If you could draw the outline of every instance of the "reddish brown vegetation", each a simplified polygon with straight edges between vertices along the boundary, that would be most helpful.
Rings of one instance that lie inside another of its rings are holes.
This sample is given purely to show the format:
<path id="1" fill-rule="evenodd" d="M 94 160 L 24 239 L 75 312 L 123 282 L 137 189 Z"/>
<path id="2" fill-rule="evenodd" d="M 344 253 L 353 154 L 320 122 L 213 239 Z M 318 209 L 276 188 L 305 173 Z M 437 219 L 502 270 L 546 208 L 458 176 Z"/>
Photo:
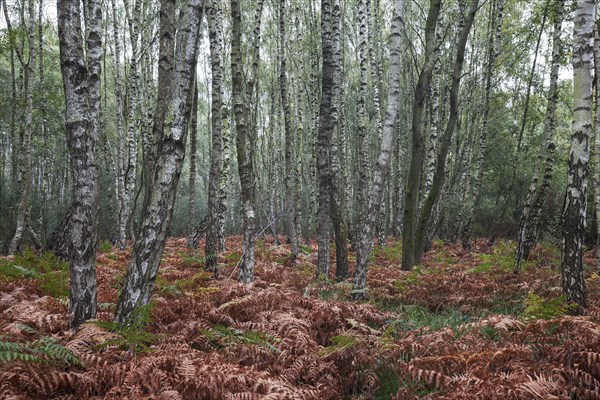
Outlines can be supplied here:
<path id="1" fill-rule="evenodd" d="M 119 335 L 88 323 L 74 333 L 67 330 L 66 306 L 52 297 L 42 296 L 35 280 L 0 281 L 0 334 L 18 342 L 32 339 L 17 324 L 32 326 L 42 335 L 55 337 L 82 360 L 86 367 L 34 364 L 17 361 L 2 365 L 0 372 L 0 398 L 217 399 L 340 399 L 344 398 L 447 399 L 600 399 L 600 339 L 599 282 L 595 276 L 589 278 L 590 305 L 588 317 L 561 316 L 545 321 L 505 313 L 510 310 L 519 315 L 528 292 L 550 299 L 560 294 L 559 275 L 546 249 L 535 251 L 536 258 L 521 276 L 514 276 L 495 262 L 480 268 L 491 249 L 480 247 L 471 255 L 454 246 L 438 246 L 426 256 L 425 267 L 410 273 L 400 271 L 396 252 L 377 250 L 369 278 L 371 305 L 344 301 L 350 289 L 348 285 L 311 286 L 317 254 L 302 254 L 296 268 L 283 267 L 289 248 L 268 242 L 257 245 L 257 279 L 247 288 L 230 279 L 239 258 L 240 238 L 229 238 L 229 252 L 219 257 L 222 278 L 216 280 L 201 272 L 200 253 L 185 248 L 185 240 L 171 240 L 167 246 L 155 292 L 150 331 L 159 335 L 149 351 L 136 355 L 125 346 L 107 345 Z M 109 321 L 117 294 L 117 279 L 125 269 L 129 253 L 115 250 L 98 256 L 99 303 L 109 303 L 97 318 Z M 420 326 L 412 314 L 416 309 L 430 317 L 451 313 L 455 321 L 438 327 Z"/>

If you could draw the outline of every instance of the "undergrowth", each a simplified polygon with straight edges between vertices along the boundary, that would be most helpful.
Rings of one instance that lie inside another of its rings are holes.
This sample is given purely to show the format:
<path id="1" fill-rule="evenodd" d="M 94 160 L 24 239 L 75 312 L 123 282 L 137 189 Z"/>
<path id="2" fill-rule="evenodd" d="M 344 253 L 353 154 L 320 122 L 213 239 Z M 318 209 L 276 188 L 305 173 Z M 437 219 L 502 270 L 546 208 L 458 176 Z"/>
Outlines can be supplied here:
<path id="1" fill-rule="evenodd" d="M 130 323 L 125 324 L 114 321 L 94 321 L 90 323 L 114 333 L 118 335 L 116 338 L 105 341 L 100 347 L 114 346 L 131 351 L 136 354 L 149 351 L 152 344 L 159 339 L 159 335 L 157 335 L 148 331 L 148 325 L 153 322 L 152 314 L 153 302 L 146 305 L 139 306 L 133 311 Z"/>
<path id="2" fill-rule="evenodd" d="M 8 363 L 16 360 L 29 363 L 52 365 L 59 367 L 72 366 L 84 367 L 82 361 L 69 350 L 60 344 L 57 339 L 47 336 L 40 335 L 38 331 L 26 325 L 18 324 L 15 326 L 30 337 L 30 340 L 16 341 L 0 336 L 0 364 Z"/>
<path id="3" fill-rule="evenodd" d="M 241 256 L 241 238 L 228 238 L 227 252 L 219 255 L 221 277 L 217 279 L 203 270 L 201 254 L 187 250 L 185 238 L 168 240 L 151 307 L 140 309 L 132 325 L 122 326 L 111 321 L 129 253 L 108 247 L 98 260 L 98 318 L 71 332 L 67 327 L 68 311 L 63 298 L 56 299 L 40 294 L 40 278 L 49 271 L 32 267 L 33 263 L 0 261 L 0 265 L 13 264 L 0 277 L 0 397 L 28 398 L 243 399 L 276 398 L 315 400 L 362 399 L 531 399 L 596 398 L 600 396 L 600 311 L 598 307 L 600 279 L 588 279 L 590 305 L 587 317 L 573 317 L 560 294 L 560 281 L 553 250 L 544 246 L 535 249 L 522 275 L 512 275 L 512 242 L 500 242 L 491 248 L 482 242 L 474 243 L 473 252 L 465 252 L 460 246 L 434 242 L 432 251 L 426 254 L 421 265 L 408 272 L 400 270 L 401 251 L 398 242 L 375 248 L 368 276 L 368 300 L 356 303 L 348 301 L 352 282 L 334 283 L 335 270 L 321 282 L 315 282 L 316 244 L 304 245 L 294 266 L 288 265 L 289 245 L 278 245 L 269 237 L 257 242 L 256 279 L 251 285 L 242 285 L 229 278 Z M 86 365 L 79 369 L 76 358 Z"/>
<path id="4" fill-rule="evenodd" d="M 4 259 L 0 259 L 0 279 L 10 281 L 24 279 L 33 279 L 38 282 L 42 293 L 57 298 L 68 296 L 68 290 L 69 268 L 67 263 L 51 253 L 44 253 L 38 257 L 31 249 L 27 249 L 21 254 L 15 256 L 14 260 Z"/>

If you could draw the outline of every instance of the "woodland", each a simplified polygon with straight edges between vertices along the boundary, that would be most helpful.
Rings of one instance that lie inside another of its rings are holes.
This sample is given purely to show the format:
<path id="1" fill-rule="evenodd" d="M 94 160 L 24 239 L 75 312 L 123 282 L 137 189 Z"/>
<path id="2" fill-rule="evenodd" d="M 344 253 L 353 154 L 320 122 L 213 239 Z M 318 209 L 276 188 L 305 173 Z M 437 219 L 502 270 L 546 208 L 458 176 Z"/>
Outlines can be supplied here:
<path id="1" fill-rule="evenodd" d="M 600 11 L 593 0 L 0 0 L 0 399 L 600 399 L 600 82 Z"/>

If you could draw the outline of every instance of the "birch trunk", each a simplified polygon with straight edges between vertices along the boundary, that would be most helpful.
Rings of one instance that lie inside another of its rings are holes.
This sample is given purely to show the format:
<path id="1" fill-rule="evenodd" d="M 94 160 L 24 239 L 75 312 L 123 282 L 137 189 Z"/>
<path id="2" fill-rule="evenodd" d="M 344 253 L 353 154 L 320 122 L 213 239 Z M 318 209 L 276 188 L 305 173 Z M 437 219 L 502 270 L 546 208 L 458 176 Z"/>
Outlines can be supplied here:
<path id="1" fill-rule="evenodd" d="M 594 36 L 594 28 L 596 17 L 596 2 L 592 0 L 578 0 L 574 16 L 573 54 L 572 58 L 573 70 L 574 105 L 573 112 L 573 130 L 571 138 L 571 147 L 569 159 L 568 182 L 563 213 L 563 230 L 562 287 L 568 301 L 575 303 L 581 307 L 587 307 L 586 290 L 583 263 L 584 240 L 586 223 L 588 165 L 589 155 L 589 141 L 592 134 L 592 71 Z"/>
<path id="2" fill-rule="evenodd" d="M 424 155 L 422 116 L 424 110 L 426 95 L 429 90 L 433 69 L 435 65 L 435 36 L 436 26 L 441 6 L 441 0 L 431 0 L 425 28 L 425 60 L 415 89 L 412 113 L 412 153 L 406 187 L 404 210 L 404 222 L 402 270 L 411 270 L 415 263 L 414 255 L 416 243 L 415 236 L 417 224 L 418 204 L 418 198 L 421 179 L 421 174 Z"/>
<path id="3" fill-rule="evenodd" d="M 334 125 L 333 130 L 334 130 L 329 151 L 331 179 L 330 201 L 332 222 L 335 236 L 336 250 L 336 281 L 340 282 L 345 280 L 348 276 L 348 253 L 347 248 L 348 234 L 348 230 L 345 218 L 346 214 L 345 209 L 345 196 L 341 171 L 340 160 L 340 140 L 344 133 L 341 129 L 340 123 L 341 115 L 340 105 L 342 78 L 342 39 L 340 27 L 341 15 L 340 0 L 334 0 L 332 15 L 332 42 L 333 50 L 332 61 L 334 72 L 334 85 L 332 97 L 332 121 Z"/>
<path id="4" fill-rule="evenodd" d="M 385 183 L 389 172 L 388 166 L 393 150 L 400 97 L 401 59 L 401 34 L 403 27 L 403 0 L 395 0 L 390 40 L 389 94 L 386 113 L 384 121 L 382 142 L 377 162 L 374 169 L 372 183 L 369 197 L 368 212 L 358 240 L 357 259 L 352 295 L 354 300 L 366 298 L 366 284 L 368 268 L 368 259 L 373 246 L 372 238 L 382 202 Z"/>
<path id="5" fill-rule="evenodd" d="M 600 85 L 596 84 L 595 88 L 596 106 L 595 110 L 594 149 L 593 155 L 594 157 L 594 176 L 593 180 L 594 184 L 594 200 L 597 235 L 596 242 L 596 272 L 600 274 L 600 189 L 600 100 Z M 594 41 L 594 63 L 596 80 L 600 75 L 600 22 L 596 22 Z M 551 167 L 549 171 L 553 171 Z"/>
<path id="6" fill-rule="evenodd" d="M 155 167 L 152 176 L 151 190 L 147 195 L 140 226 L 137 233 L 132 255 L 124 285 L 118 301 L 114 320 L 123 323 L 131 322 L 135 308 L 149 303 L 167 237 L 167 233 L 172 217 L 177 187 L 183 163 L 189 120 L 190 98 L 198 55 L 198 48 L 203 0 L 189 0 L 184 6 L 182 23 L 177 35 L 176 61 L 171 83 L 171 96 L 167 99 L 158 97 L 157 102 L 166 102 L 165 119 L 161 125 L 163 131 L 157 131 L 157 127 L 153 126 L 153 132 L 158 134 L 163 138 L 159 144 Z M 161 53 L 161 58 L 166 55 Z"/>
<path id="7" fill-rule="evenodd" d="M 198 137 L 198 84 L 197 73 L 195 75 L 192 92 L 192 102 L 190 112 L 190 121 L 189 125 L 190 135 L 190 159 L 189 170 L 188 193 L 189 200 L 188 217 L 189 222 L 187 235 L 188 237 L 188 245 L 191 245 L 193 241 L 194 225 L 190 222 L 195 220 L 197 212 L 196 191 L 197 163 Z"/>
<path id="8" fill-rule="evenodd" d="M 96 217 L 98 205 L 98 183 L 96 163 L 96 149 L 98 137 L 100 98 L 100 79 L 102 40 L 102 8 L 99 0 L 91 0 L 85 3 L 85 16 L 87 55 L 87 61 L 84 55 L 84 49 L 79 1 L 71 1 L 59 0 L 57 4 L 61 68 L 65 93 L 66 109 L 66 127 L 67 143 L 71 160 L 71 171 L 74 179 L 72 204 L 65 225 L 64 235 L 70 267 L 70 324 L 73 329 L 88 319 L 94 318 L 96 314 L 97 294 L 95 257 L 96 253 Z"/>
<path id="9" fill-rule="evenodd" d="M 359 79 L 359 90 L 357 104 L 357 137 L 358 179 L 356 191 L 356 201 L 354 225 L 355 231 L 353 235 L 354 240 L 353 243 L 357 245 L 361 230 L 367 217 L 366 213 L 368 204 L 369 182 L 369 171 L 370 169 L 369 154 L 370 145 L 368 131 L 368 118 L 366 105 L 368 93 L 368 86 L 367 82 L 368 72 L 368 56 L 367 13 L 367 7 L 365 2 L 370 0 L 358 0 L 358 26 L 359 30 L 358 37 L 359 68 L 360 72 Z"/>
<path id="10" fill-rule="evenodd" d="M 22 239 L 29 222 L 29 210 L 33 188 L 32 165 L 32 146 L 33 124 L 33 85 L 36 51 L 34 38 L 35 28 L 35 17 L 34 4 L 33 0 L 29 0 L 27 4 L 29 21 L 29 26 L 23 28 L 27 30 L 28 52 L 28 58 L 26 62 L 22 57 L 20 58 L 23 71 L 23 88 L 26 103 L 25 108 L 25 119 L 24 133 L 22 143 L 22 192 L 17 214 L 17 224 L 15 233 L 9 245 L 8 252 L 9 255 L 14 255 Z"/>
<path id="11" fill-rule="evenodd" d="M 296 174 L 296 163 L 295 158 L 293 130 L 291 123 L 291 112 L 288 97 L 286 62 L 286 0 L 280 0 L 279 7 L 279 51 L 280 63 L 279 80 L 281 103 L 283 111 L 285 138 L 285 197 L 286 229 L 291 247 L 290 261 L 293 265 L 298 256 L 298 235 L 295 218 L 296 210 L 295 188 Z"/>
<path id="12" fill-rule="evenodd" d="M 253 121 L 250 114 L 258 72 L 260 33 L 260 25 L 264 0 L 258 0 L 255 15 L 252 48 L 252 63 L 249 81 L 244 83 L 241 41 L 241 13 L 239 0 L 231 0 L 232 30 L 231 58 L 232 90 L 233 109 L 235 117 L 238 168 L 241 186 L 241 197 L 243 240 L 243 253 L 239 276 L 239 281 L 246 284 L 252 282 L 254 275 L 254 246 L 255 234 L 254 181 L 253 147 L 255 134 Z"/>
<path id="13" fill-rule="evenodd" d="M 473 177 L 473 182 L 469 191 L 469 195 L 467 200 L 468 214 L 461 233 L 461 240 L 462 244 L 465 249 L 470 249 L 471 233 L 472 224 L 475 214 L 476 207 L 479 200 L 481 188 L 483 180 L 483 166 L 486 152 L 492 84 L 495 62 L 499 53 L 498 48 L 500 44 L 500 36 L 503 17 L 503 9 L 505 0 L 497 0 L 492 4 L 495 6 L 493 14 L 495 18 L 494 30 L 490 31 L 488 49 L 488 57 L 485 74 L 485 83 L 484 102 L 483 106 L 481 128 L 479 135 L 479 146 L 477 160 Z"/>
<path id="14" fill-rule="evenodd" d="M 333 60 L 334 56 L 332 24 L 334 4 L 332 0 L 321 0 L 321 15 L 322 65 L 321 96 L 317 140 L 317 149 L 318 202 L 317 217 L 317 230 L 318 256 L 316 278 L 324 280 L 328 279 L 330 264 L 330 223 L 331 219 L 330 176 L 330 152 L 331 140 L 334 133 L 334 127 L 332 115 L 332 105 L 334 89 L 335 73 Z"/>
<path id="15" fill-rule="evenodd" d="M 436 168 L 433 178 L 431 188 L 425 200 L 421 210 L 415 235 L 414 258 L 415 262 L 419 263 L 423 254 L 424 250 L 427 229 L 430 223 L 432 211 L 440 196 L 446 176 L 446 161 L 452 138 L 458 119 L 459 93 L 467 41 L 474 21 L 476 12 L 479 6 L 479 0 L 472 0 L 469 9 L 464 18 L 458 39 L 456 45 L 456 59 L 454 66 L 452 77 L 452 85 L 450 95 L 450 108 L 448 120 L 442 137 L 437 155 Z"/>
<path id="16" fill-rule="evenodd" d="M 554 137 L 556 130 L 556 114 L 558 98 L 558 77 L 562 52 L 561 34 L 564 11 L 564 3 L 557 0 L 554 21 L 554 27 L 551 62 L 550 81 L 548 92 L 548 99 L 544 124 L 544 139 L 542 146 L 530 184 L 526 200 L 521 215 L 519 226 L 515 257 L 514 274 L 519 273 L 522 261 L 527 259 L 531 250 L 536 242 L 542 210 L 548 188 L 553 175 L 554 163 L 554 156 L 556 145 L 554 141 Z M 543 169 L 543 175 L 541 185 L 538 183 Z M 596 113 L 597 119 L 600 114 Z M 597 139 L 595 143 L 600 143 Z"/>
<path id="17" fill-rule="evenodd" d="M 222 36 L 221 0 L 212 0 L 208 11 L 210 56 L 212 81 L 211 96 L 211 135 L 212 139 L 210 167 L 208 189 L 208 221 L 205 246 L 206 268 L 216 275 L 218 271 L 216 255 L 218 251 L 220 227 L 219 211 L 220 197 L 220 187 L 223 164 L 223 136 L 222 125 L 223 93 L 222 82 L 223 78 L 222 53 L 223 49 Z"/>

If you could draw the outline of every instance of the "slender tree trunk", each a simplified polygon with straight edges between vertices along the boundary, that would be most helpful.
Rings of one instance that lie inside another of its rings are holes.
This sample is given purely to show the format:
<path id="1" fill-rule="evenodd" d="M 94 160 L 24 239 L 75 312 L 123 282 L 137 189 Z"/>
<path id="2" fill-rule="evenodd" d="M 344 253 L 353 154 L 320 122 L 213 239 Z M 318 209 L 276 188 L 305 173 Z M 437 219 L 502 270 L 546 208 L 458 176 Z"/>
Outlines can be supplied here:
<path id="1" fill-rule="evenodd" d="M 594 32 L 594 26 L 596 19 L 596 2 L 592 0 L 578 0 L 574 18 L 573 54 L 572 59 L 574 76 L 573 81 L 574 92 L 573 127 L 569 160 L 568 182 L 563 214 L 563 230 L 562 287 L 568 301 L 576 303 L 579 307 L 587 307 L 586 290 L 583 263 L 584 240 L 586 223 L 588 165 L 589 153 L 589 141 L 592 134 L 592 80 Z"/>
<path id="2" fill-rule="evenodd" d="M 96 316 L 97 291 L 95 258 L 96 252 L 96 217 L 98 205 L 98 183 L 96 163 L 96 149 L 98 138 L 100 99 L 100 77 L 102 42 L 102 8 L 99 0 L 91 0 L 85 3 L 85 16 L 87 55 L 87 63 L 84 54 L 84 49 L 79 1 L 71 1 L 59 0 L 57 4 L 60 47 L 60 56 L 66 104 L 66 127 L 67 143 L 71 160 L 71 171 L 74 179 L 72 204 L 66 221 L 64 230 L 67 247 L 67 254 L 70 264 L 70 326 L 76 327 L 86 320 Z"/>
<path id="3" fill-rule="evenodd" d="M 141 2 L 135 0 L 133 14 L 129 6 L 129 0 L 124 1 L 126 16 L 128 21 L 131 46 L 131 56 L 129 66 L 129 70 L 127 94 L 127 113 L 126 118 L 127 134 L 126 155 L 122 173 L 124 182 L 123 191 L 123 195 L 119 217 L 119 245 L 121 249 L 125 248 L 127 236 L 127 229 L 132 214 L 137 172 L 137 147 L 136 132 L 140 124 L 139 112 L 140 108 L 141 89 L 140 84 L 138 59 L 139 61 L 139 19 Z"/>
<path id="4" fill-rule="evenodd" d="M 241 185 L 242 223 L 243 235 L 243 254 L 239 277 L 241 283 L 250 283 L 254 278 L 254 239 L 255 231 L 254 182 L 253 145 L 255 141 L 253 139 L 255 126 L 251 118 L 250 109 L 256 84 L 258 70 L 260 35 L 260 25 L 264 0 L 258 0 L 255 12 L 254 29 L 254 35 L 251 49 L 252 53 L 252 63 L 249 81 L 244 84 L 241 42 L 241 13 L 239 0 L 231 0 L 232 29 L 231 62 L 233 111 L 235 116 L 237 153 L 238 167 Z"/>
<path id="5" fill-rule="evenodd" d="M 158 70 L 158 84 L 152 131 L 152 142 L 144 155 L 144 205 L 148 204 L 148 196 L 151 191 L 154 180 L 154 173 L 156 161 L 158 154 L 158 145 L 163 139 L 165 121 L 169 105 L 169 101 L 173 88 L 173 79 L 175 72 L 175 35 L 176 33 L 175 24 L 178 8 L 176 4 L 176 0 L 160 0 L 159 21 L 159 47 Z"/>
<path id="6" fill-rule="evenodd" d="M 322 77 L 321 86 L 322 93 L 320 107 L 317 140 L 317 165 L 318 187 L 317 229 L 318 257 L 316 275 L 317 279 L 328 279 L 330 264 L 330 225 L 331 217 L 330 176 L 331 172 L 330 165 L 330 152 L 331 142 L 334 132 L 334 125 L 332 115 L 332 106 L 334 90 L 335 73 L 333 60 L 334 56 L 333 39 L 333 12 L 334 4 L 332 0 L 321 0 Z"/>
<path id="7" fill-rule="evenodd" d="M 281 103 L 283 111 L 285 138 L 285 197 L 286 229 L 291 247 L 290 261 L 293 264 L 298 256 L 298 233 L 296 229 L 295 213 L 296 215 L 295 196 L 296 166 L 294 144 L 293 130 L 291 122 L 291 112 L 288 97 L 286 62 L 286 0 L 280 0 L 279 7 L 279 51 L 280 63 L 279 80 Z"/>
<path id="8" fill-rule="evenodd" d="M 544 124 L 544 138 L 534 173 L 531 180 L 526 200 L 521 215 L 519 226 L 515 258 L 514 274 L 519 272 L 521 262 L 527 259 L 532 248 L 536 242 L 542 210 L 548 188 L 553 175 L 555 146 L 554 138 L 556 127 L 556 114 L 558 98 L 558 77 L 562 52 L 561 34 L 564 11 L 564 3 L 556 0 L 555 5 L 554 27 L 550 79 L 548 94 L 548 99 Z M 541 185 L 539 185 L 539 177 L 543 167 L 543 175 Z M 596 143 L 600 143 L 597 139 Z"/>
<path id="9" fill-rule="evenodd" d="M 26 102 L 24 134 L 22 144 L 22 175 L 23 189 L 17 213 L 17 224 L 15 233 L 9 245 L 8 254 L 13 255 L 17 252 L 17 248 L 22 239 L 28 223 L 29 210 L 33 188 L 32 165 L 32 146 L 33 124 L 33 84 L 36 53 L 35 40 L 35 17 L 34 4 L 33 0 L 28 1 L 29 26 L 26 27 L 28 36 L 28 58 L 27 62 L 22 64 L 24 72 L 23 77 L 23 84 Z"/>
<path id="10" fill-rule="evenodd" d="M 225 229 L 227 210 L 227 199 L 229 191 L 229 183 L 231 172 L 231 166 L 232 162 L 231 158 L 232 152 L 231 146 L 232 140 L 232 130 L 230 129 L 229 116 L 229 111 L 227 107 L 223 107 L 222 123 L 223 141 L 223 169 L 219 183 L 219 207 L 218 211 L 219 229 L 218 235 L 219 239 L 219 251 L 226 251 Z"/>
<path id="11" fill-rule="evenodd" d="M 377 162 L 375 166 L 369 198 L 368 212 L 359 239 L 359 246 L 357 250 L 357 259 L 352 296 L 354 300 L 363 299 L 366 295 L 366 284 L 368 268 L 368 259 L 373 246 L 372 238 L 382 202 L 385 183 L 389 170 L 388 166 L 393 150 L 400 98 L 401 58 L 401 34 L 403 27 L 403 0 L 395 0 L 394 17 L 393 15 L 390 44 L 389 91 L 387 107 L 384 123 L 381 147 Z"/>
<path id="12" fill-rule="evenodd" d="M 358 39 L 359 67 L 360 71 L 359 82 L 359 90 L 357 104 L 357 136 L 358 178 L 356 192 L 356 203 L 354 225 L 355 231 L 353 235 L 354 240 L 353 244 L 358 246 L 358 239 L 366 217 L 368 203 L 369 185 L 369 173 L 370 167 L 369 154 L 370 144 L 368 132 L 369 122 L 366 105 L 368 93 L 368 56 L 367 9 L 366 1 L 371 0 L 358 0 L 357 9 L 358 20 L 357 23 L 359 28 Z"/>
<path id="13" fill-rule="evenodd" d="M 190 112 L 190 121 L 189 125 L 190 133 L 190 160 L 189 169 L 188 192 L 189 202 L 188 217 L 188 221 L 195 221 L 197 213 L 196 190 L 197 162 L 198 140 L 198 83 L 197 74 L 196 74 L 193 85 L 192 96 L 192 102 Z M 194 230 L 194 225 L 190 223 L 188 226 L 188 245 L 192 245 Z"/>
<path id="14" fill-rule="evenodd" d="M 477 161 L 473 178 L 473 183 L 470 188 L 468 199 L 468 215 L 462 229 L 461 236 L 461 240 L 462 244 L 465 249 L 470 249 L 471 234 L 471 230 L 476 208 L 480 195 L 484 172 L 483 168 L 487 144 L 487 140 L 493 76 L 495 63 L 498 54 L 498 48 L 500 44 L 500 36 L 503 17 L 503 9 L 505 0 L 495 0 L 493 16 L 496 20 L 489 34 L 488 59 L 485 75 L 485 90 L 482 121 L 479 137 L 479 145 Z"/>
<path id="15" fill-rule="evenodd" d="M 136 307 L 148 304 L 151 296 L 167 237 L 167 233 L 172 217 L 178 183 L 183 163 L 188 128 L 191 92 L 197 63 L 203 0 L 188 0 L 184 7 L 181 26 L 178 31 L 175 67 L 172 77 L 169 99 L 157 98 L 157 103 L 162 102 L 166 103 L 165 114 L 166 118 L 160 125 L 164 132 L 157 131 L 157 127 L 153 126 L 153 132 L 162 137 L 152 176 L 151 192 L 147 193 L 140 226 L 136 235 L 132 255 L 124 285 L 118 301 L 114 320 L 124 323 L 130 322 Z M 167 55 L 160 53 L 161 58 Z"/>
<path id="16" fill-rule="evenodd" d="M 596 272 L 600 274 L 600 85 L 596 82 L 595 89 L 595 94 L 596 100 L 595 109 L 594 150 L 593 154 L 594 168 L 594 175 L 593 179 L 594 187 L 594 199 L 596 226 L 596 260 Z M 600 76 L 600 22 L 596 21 L 594 41 L 594 58 L 595 76 L 597 80 Z"/>
<path id="17" fill-rule="evenodd" d="M 43 144 L 43 163 L 42 167 L 43 171 L 42 182 L 42 202 L 40 220 L 41 218 L 40 231 L 41 233 L 40 238 L 43 244 L 46 245 L 46 238 L 48 221 L 49 197 L 50 165 L 50 160 L 48 116 L 48 110 L 46 102 L 42 101 L 40 105 L 42 138 Z M 44 4 L 43 0 L 39 0 L 38 7 L 38 46 L 39 84 L 42 97 L 47 96 L 47 91 L 45 77 L 44 54 L 44 33 L 43 12 Z"/>
<path id="18" fill-rule="evenodd" d="M 218 271 L 216 255 L 218 251 L 220 227 L 219 211 L 220 199 L 220 185 L 222 177 L 223 163 L 223 117 L 222 113 L 223 105 L 223 92 L 222 83 L 223 79 L 222 52 L 222 25 L 221 11 L 222 7 L 221 0 L 211 0 L 208 17 L 209 25 L 209 35 L 211 58 L 212 87 L 211 94 L 211 133 L 212 137 L 211 156 L 208 189 L 208 222 L 205 246 L 206 268 L 216 275 Z"/>
<path id="19" fill-rule="evenodd" d="M 344 133 L 341 129 L 340 125 L 341 113 L 340 107 L 342 68 L 341 64 L 342 48 L 342 40 L 340 27 L 341 15 L 340 0 L 334 0 L 332 15 L 332 35 L 334 79 L 335 79 L 332 97 L 332 120 L 334 133 L 331 139 L 329 153 L 330 158 L 331 186 L 330 195 L 331 215 L 335 237 L 336 249 L 336 281 L 340 282 L 345 280 L 348 276 L 348 253 L 347 249 L 348 233 L 345 217 L 344 189 L 342 185 L 342 177 L 340 169 L 340 138 Z"/>
<path id="20" fill-rule="evenodd" d="M 534 52 L 534 57 L 528 79 L 523 112 L 515 150 L 512 162 L 512 170 L 508 186 L 505 192 L 506 194 L 498 215 L 496 221 L 502 222 L 505 218 L 511 196 L 517 176 L 517 170 L 519 166 L 524 133 L 527 126 L 527 119 L 529 112 L 531 96 L 531 91 L 533 86 L 539 51 L 546 22 L 547 13 L 545 10 L 542 20 Z M 491 246 L 494 243 L 499 233 L 497 229 L 492 231 L 492 234 L 488 242 Z"/>
<path id="21" fill-rule="evenodd" d="M 417 224 L 418 198 L 424 154 L 424 149 L 422 127 L 422 116 L 424 109 L 426 97 L 430 85 L 433 69 L 435 65 L 435 36 L 436 26 L 441 6 L 441 0 L 431 0 L 425 28 L 425 59 L 414 94 L 412 117 L 412 155 L 407 179 L 404 209 L 404 224 L 402 270 L 411 270 L 415 263 L 415 252 L 416 240 L 415 236 Z"/>
<path id="22" fill-rule="evenodd" d="M 414 257 L 415 262 L 419 263 L 424 251 L 425 239 L 427 228 L 430 223 L 432 211 L 439 198 L 446 176 L 446 161 L 452 138 L 458 117 L 458 113 L 460 86 L 466 46 L 467 42 L 475 17 L 476 12 L 479 6 L 479 0 L 472 0 L 470 6 L 469 10 L 464 19 L 462 26 L 456 45 L 456 58 L 452 78 L 452 86 L 450 94 L 450 108 L 449 115 L 445 130 L 441 139 L 436 162 L 436 170 L 434 174 L 431 188 L 425 200 L 420 213 L 415 236 Z"/>

